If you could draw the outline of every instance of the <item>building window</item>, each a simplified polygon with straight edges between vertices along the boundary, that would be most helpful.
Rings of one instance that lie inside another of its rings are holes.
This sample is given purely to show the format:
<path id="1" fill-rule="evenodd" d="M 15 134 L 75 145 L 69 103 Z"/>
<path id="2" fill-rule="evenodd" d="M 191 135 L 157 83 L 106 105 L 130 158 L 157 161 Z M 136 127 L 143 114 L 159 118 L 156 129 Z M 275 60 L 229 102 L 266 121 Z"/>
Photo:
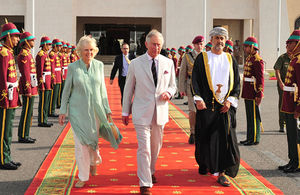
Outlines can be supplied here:
<path id="1" fill-rule="evenodd" d="M 298 17 L 295 22 L 295 29 L 299 29 L 300 27 L 300 17 Z"/>

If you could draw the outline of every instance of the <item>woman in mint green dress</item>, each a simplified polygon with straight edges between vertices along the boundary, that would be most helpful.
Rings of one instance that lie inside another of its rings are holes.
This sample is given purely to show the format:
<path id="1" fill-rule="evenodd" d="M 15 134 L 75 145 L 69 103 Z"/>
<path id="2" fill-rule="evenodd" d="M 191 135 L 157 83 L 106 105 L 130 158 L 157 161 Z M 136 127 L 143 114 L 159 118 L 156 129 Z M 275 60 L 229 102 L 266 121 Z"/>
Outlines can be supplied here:
<path id="1" fill-rule="evenodd" d="M 59 121 L 62 126 L 64 123 L 68 107 L 69 118 L 73 132 L 75 144 L 75 157 L 79 172 L 78 176 L 79 180 L 75 185 L 75 187 L 83 187 L 89 179 L 89 173 L 95 176 L 97 165 L 102 162 L 99 152 L 98 141 L 99 135 L 111 143 L 112 147 L 117 148 L 122 137 L 118 131 L 118 137 L 116 140 L 113 134 L 108 121 L 108 117 L 110 117 L 111 113 L 108 101 L 104 77 L 104 66 L 102 62 L 94 59 L 94 57 L 98 52 L 95 39 L 88 36 L 83 36 L 79 41 L 77 48 L 80 58 L 77 62 L 71 63 L 68 67 L 68 71 L 62 96 Z"/>

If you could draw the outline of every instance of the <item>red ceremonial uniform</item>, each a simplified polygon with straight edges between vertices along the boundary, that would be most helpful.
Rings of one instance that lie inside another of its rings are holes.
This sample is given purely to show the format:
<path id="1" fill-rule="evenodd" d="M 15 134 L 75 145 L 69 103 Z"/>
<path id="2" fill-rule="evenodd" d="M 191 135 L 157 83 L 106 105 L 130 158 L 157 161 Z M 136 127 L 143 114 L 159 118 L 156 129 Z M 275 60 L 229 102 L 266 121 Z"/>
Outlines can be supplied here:
<path id="1" fill-rule="evenodd" d="M 49 55 L 51 63 L 51 66 L 54 70 L 55 78 L 55 82 L 56 80 L 55 84 L 59 84 L 62 83 L 62 71 L 61 62 L 60 58 L 57 53 L 52 50 Z"/>
<path id="2" fill-rule="evenodd" d="M 4 45 L 1 49 L 0 54 L 0 66 L 1 64 L 0 71 L 0 107 L 5 109 L 18 107 L 20 105 L 18 97 L 19 96 L 18 91 L 18 83 L 16 67 L 13 51 L 12 49 Z"/>
<path id="3" fill-rule="evenodd" d="M 50 90 L 52 89 L 51 84 L 51 66 L 50 59 L 48 55 L 48 53 L 43 50 L 40 50 L 37 55 L 36 58 L 36 63 L 38 82 L 38 88 L 43 91 L 46 90 Z"/>
<path id="4" fill-rule="evenodd" d="M 300 76 L 300 53 L 296 54 L 294 57 L 291 61 L 288 67 L 284 84 L 285 87 L 284 87 L 282 99 L 282 104 L 281 111 L 286 113 L 293 114 L 294 112 L 295 111 L 300 112 L 300 100 L 299 96 Z M 298 88 L 298 90 L 294 89 Z"/>
<path id="5" fill-rule="evenodd" d="M 59 53 L 60 61 L 61 61 L 62 71 L 62 80 L 65 80 L 67 75 L 67 70 L 68 66 L 67 59 L 65 53 Z"/>
<path id="6" fill-rule="evenodd" d="M 243 81 L 242 98 L 250 100 L 254 100 L 255 98 L 256 97 L 261 98 L 263 97 L 264 83 L 264 77 L 263 73 L 264 69 L 264 63 L 262 59 L 257 52 L 256 54 L 252 55 L 251 54 L 247 57 L 244 68 L 244 77 Z"/>
<path id="7" fill-rule="evenodd" d="M 63 80 L 66 80 L 68 70 L 68 66 L 70 63 L 70 57 L 66 52 L 65 54 L 66 62 L 68 62 L 64 64 L 63 69 L 63 73 L 64 71 L 63 76 Z"/>
<path id="8" fill-rule="evenodd" d="M 173 59 L 175 74 L 178 70 L 178 60 L 176 56 L 174 54 L 174 58 L 172 55 L 172 61 Z"/>
<path id="9" fill-rule="evenodd" d="M 36 69 L 34 60 L 32 55 L 29 49 L 27 49 L 23 48 L 20 52 L 17 59 L 19 69 L 21 76 L 19 82 L 19 92 L 21 95 L 28 96 L 36 96 L 38 93 L 37 89 L 38 79 L 36 73 Z"/>
<path id="10" fill-rule="evenodd" d="M 50 52 L 48 56 L 50 60 L 51 72 L 51 87 L 52 89 L 54 84 L 55 86 L 56 82 L 56 78 L 55 69 L 54 62 L 53 64 L 50 56 Z"/>
<path id="11" fill-rule="evenodd" d="M 71 53 L 70 58 L 70 62 L 72 63 L 78 60 L 78 56 L 73 53 Z"/>

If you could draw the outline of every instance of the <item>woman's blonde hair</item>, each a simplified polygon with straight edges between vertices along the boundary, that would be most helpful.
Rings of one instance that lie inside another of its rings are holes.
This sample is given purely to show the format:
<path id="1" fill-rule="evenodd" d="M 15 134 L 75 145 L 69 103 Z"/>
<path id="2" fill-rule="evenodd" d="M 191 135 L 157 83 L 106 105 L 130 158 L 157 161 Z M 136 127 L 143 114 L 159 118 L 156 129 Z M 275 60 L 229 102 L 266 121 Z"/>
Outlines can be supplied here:
<path id="1" fill-rule="evenodd" d="M 93 48 L 93 56 L 94 58 L 97 54 L 99 50 L 99 48 L 97 46 L 96 40 L 90 36 L 86 35 L 85 35 L 81 37 L 77 45 L 76 49 L 78 54 L 80 58 L 82 58 L 81 54 L 82 50 L 85 45 L 90 44 Z"/>

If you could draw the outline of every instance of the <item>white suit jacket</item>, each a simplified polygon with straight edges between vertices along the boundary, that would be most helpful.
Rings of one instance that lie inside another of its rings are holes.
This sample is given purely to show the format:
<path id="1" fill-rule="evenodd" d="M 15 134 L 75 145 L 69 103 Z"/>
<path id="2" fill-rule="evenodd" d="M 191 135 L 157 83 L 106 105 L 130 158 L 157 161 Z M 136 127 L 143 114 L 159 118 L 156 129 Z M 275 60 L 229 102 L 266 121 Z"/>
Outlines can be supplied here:
<path id="1" fill-rule="evenodd" d="M 153 119 L 154 111 L 156 111 L 157 117 L 157 125 L 165 125 L 168 121 L 168 101 L 160 101 L 160 95 L 164 92 L 168 92 L 172 96 L 174 96 L 176 89 L 175 73 L 174 68 L 173 61 L 161 55 L 158 56 L 158 60 L 157 87 L 155 88 L 153 77 L 151 70 L 151 64 L 149 61 L 148 56 L 145 54 L 131 61 L 128 72 L 125 85 L 123 96 L 123 104 L 122 113 L 132 113 L 132 119 L 134 124 L 143 125 L 150 125 Z"/>

